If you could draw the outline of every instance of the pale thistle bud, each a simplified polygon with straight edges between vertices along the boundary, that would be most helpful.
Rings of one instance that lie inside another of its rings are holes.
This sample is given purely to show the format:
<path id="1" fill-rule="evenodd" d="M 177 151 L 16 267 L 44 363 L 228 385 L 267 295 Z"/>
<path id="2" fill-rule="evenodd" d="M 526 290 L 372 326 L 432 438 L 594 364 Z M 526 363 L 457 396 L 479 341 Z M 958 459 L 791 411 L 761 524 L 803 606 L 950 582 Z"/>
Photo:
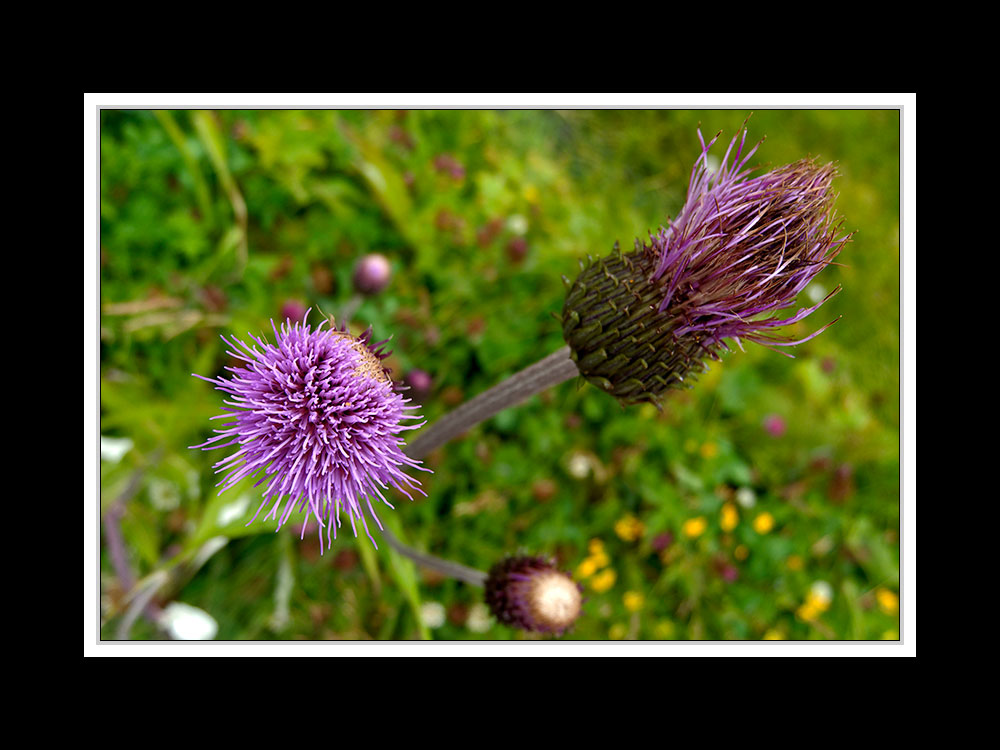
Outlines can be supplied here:
<path id="1" fill-rule="evenodd" d="M 574 623 L 580 614 L 582 603 L 582 589 L 569 575 L 555 567 L 554 563 L 542 557 L 508 557 L 492 567 L 485 584 L 485 600 L 494 616 L 503 624 L 528 631 L 561 634 Z"/>
<path id="2" fill-rule="evenodd" d="M 374 295 L 384 290 L 388 285 L 391 278 L 391 264 L 387 257 L 379 253 L 370 253 L 360 259 L 354 269 L 353 281 L 356 291 L 366 295 Z"/>

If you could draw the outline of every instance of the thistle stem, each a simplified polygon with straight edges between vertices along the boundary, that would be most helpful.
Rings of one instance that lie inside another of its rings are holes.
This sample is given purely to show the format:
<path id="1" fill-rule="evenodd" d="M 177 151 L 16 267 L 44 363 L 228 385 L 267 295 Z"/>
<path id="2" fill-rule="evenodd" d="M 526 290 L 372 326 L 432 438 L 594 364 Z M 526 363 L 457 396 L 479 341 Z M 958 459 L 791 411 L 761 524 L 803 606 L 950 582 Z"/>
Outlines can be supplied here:
<path id="1" fill-rule="evenodd" d="M 447 576 L 478 587 L 484 587 L 487 576 L 485 572 L 451 561 L 420 552 L 403 543 L 385 526 L 382 530 L 382 535 L 393 549 L 422 566 Z"/>
<path id="2" fill-rule="evenodd" d="M 576 363 L 571 360 L 569 347 L 565 346 L 461 405 L 421 432 L 418 437 L 404 448 L 407 455 L 414 459 L 422 458 L 440 446 L 508 407 L 517 405 L 543 390 L 571 379 L 579 374 Z M 488 574 L 461 564 L 420 552 L 402 543 L 386 526 L 382 531 L 382 535 L 393 549 L 422 566 L 471 585 L 483 587 Z"/>
<path id="3" fill-rule="evenodd" d="M 416 459 L 424 457 L 438 447 L 506 408 L 519 404 L 535 394 L 579 375 L 576 363 L 571 360 L 569 346 L 564 346 L 546 357 L 459 406 L 419 433 L 418 437 L 406 446 L 404 450 L 409 457 Z"/>

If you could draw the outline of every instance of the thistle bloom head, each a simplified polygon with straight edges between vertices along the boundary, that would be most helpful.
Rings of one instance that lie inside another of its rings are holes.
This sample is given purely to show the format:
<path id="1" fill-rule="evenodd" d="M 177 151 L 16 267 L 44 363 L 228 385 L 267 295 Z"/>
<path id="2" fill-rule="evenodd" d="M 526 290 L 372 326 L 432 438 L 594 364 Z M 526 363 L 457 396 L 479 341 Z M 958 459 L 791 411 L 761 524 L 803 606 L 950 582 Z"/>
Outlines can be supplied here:
<path id="1" fill-rule="evenodd" d="M 545 632 L 560 634 L 572 625 L 580 615 L 582 603 L 581 588 L 568 574 L 561 571 L 550 561 L 542 557 L 530 557 L 521 556 L 508 558 L 492 566 L 485 584 L 485 600 L 492 613 L 501 623 L 528 631 Z"/>
<path id="2" fill-rule="evenodd" d="M 279 530 L 295 509 L 306 510 L 318 521 L 321 544 L 325 527 L 328 546 L 335 539 L 341 511 L 346 511 L 355 536 L 359 519 L 372 544 L 365 509 L 382 529 L 371 502 L 374 496 L 391 508 L 382 491 L 393 486 L 409 497 L 408 488 L 420 492 L 419 483 L 404 472 L 406 467 L 419 468 L 418 463 L 403 454 L 401 433 L 421 425 L 403 425 L 404 420 L 420 418 L 407 412 L 415 408 L 395 390 L 382 364 L 384 342 L 370 345 L 370 329 L 356 339 L 344 327 L 324 329 L 325 320 L 314 331 L 309 324 L 287 321 L 278 329 L 273 326 L 275 345 L 250 334 L 250 346 L 233 336 L 228 355 L 243 364 L 227 368 L 232 377 L 207 378 L 196 375 L 230 396 L 219 419 L 228 419 L 214 437 L 194 448 L 208 449 L 238 446 L 235 452 L 215 465 L 216 473 L 223 473 L 220 494 L 248 476 L 257 478 L 256 486 L 264 484 L 263 501 L 250 523 L 270 504 L 264 519 L 275 517 Z"/>
<path id="3" fill-rule="evenodd" d="M 708 156 L 719 135 L 706 144 L 699 130 L 702 151 L 693 168 L 686 200 L 677 217 L 645 243 L 637 239 L 632 253 L 618 252 L 588 265 L 570 286 L 563 312 L 564 334 L 582 375 L 626 403 L 657 400 L 668 388 L 681 386 L 690 373 L 703 370 L 705 358 L 718 359 L 730 339 L 742 348 L 742 339 L 773 347 L 787 347 L 810 340 L 828 326 L 798 340 L 775 332 L 805 318 L 839 290 L 839 286 L 820 303 L 784 317 L 777 312 L 794 304 L 799 293 L 837 255 L 851 235 L 840 233 L 831 186 L 836 173 L 834 167 L 805 159 L 754 177 L 748 163 L 760 144 L 746 151 L 746 128 L 732 140 L 717 170 L 710 169 Z"/>

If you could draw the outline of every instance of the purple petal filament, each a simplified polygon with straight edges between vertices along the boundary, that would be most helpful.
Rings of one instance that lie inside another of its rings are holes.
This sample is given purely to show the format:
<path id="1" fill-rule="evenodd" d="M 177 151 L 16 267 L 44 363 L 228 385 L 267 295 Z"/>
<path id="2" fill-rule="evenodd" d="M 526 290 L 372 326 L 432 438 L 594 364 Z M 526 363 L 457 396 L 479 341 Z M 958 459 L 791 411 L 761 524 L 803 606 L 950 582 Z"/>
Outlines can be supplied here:
<path id="1" fill-rule="evenodd" d="M 719 135 L 706 144 L 699 130 L 702 153 L 693 166 L 686 201 L 677 217 L 651 239 L 649 249 L 659 257 L 653 276 L 665 290 L 659 309 L 679 318 L 674 336 L 697 334 L 706 347 L 725 346 L 724 339 L 746 339 L 769 346 L 790 346 L 812 339 L 827 326 L 799 340 L 775 336 L 773 329 L 800 321 L 840 290 L 840 286 L 818 304 L 788 317 L 764 315 L 793 305 L 798 294 L 838 254 L 851 235 L 837 235 L 840 225 L 836 220 L 831 183 L 837 172 L 832 164 L 818 165 L 812 160 L 801 160 L 753 178 L 747 164 L 760 144 L 744 153 L 747 132 L 745 126 L 730 144 L 718 170 L 711 170 L 707 156 Z"/>
<path id="2" fill-rule="evenodd" d="M 409 489 L 422 493 L 418 482 L 404 473 L 405 468 L 423 468 L 403 453 L 401 433 L 423 425 L 402 425 L 403 420 L 420 418 L 407 412 L 417 408 L 395 391 L 380 362 L 386 355 L 378 345 L 368 346 L 370 331 L 356 339 L 344 329 L 324 329 L 325 319 L 314 331 L 307 323 L 286 321 L 278 330 L 272 322 L 276 345 L 250 334 L 251 345 L 232 337 L 229 356 L 243 364 L 227 368 L 232 377 L 202 378 L 227 395 L 225 413 L 212 419 L 228 419 L 216 436 L 193 448 L 209 449 L 239 446 L 233 454 L 215 464 L 216 473 L 223 473 L 220 494 L 248 477 L 257 479 L 255 486 L 264 485 L 263 501 L 249 525 L 271 504 L 263 519 L 275 518 L 279 530 L 295 509 L 306 510 L 318 521 L 321 547 L 324 527 L 328 546 L 335 540 L 341 512 L 345 510 L 356 537 L 358 519 L 376 548 L 365 516 L 369 514 L 382 529 L 370 499 L 374 496 L 393 508 L 382 492 L 392 486 L 410 498 Z"/>

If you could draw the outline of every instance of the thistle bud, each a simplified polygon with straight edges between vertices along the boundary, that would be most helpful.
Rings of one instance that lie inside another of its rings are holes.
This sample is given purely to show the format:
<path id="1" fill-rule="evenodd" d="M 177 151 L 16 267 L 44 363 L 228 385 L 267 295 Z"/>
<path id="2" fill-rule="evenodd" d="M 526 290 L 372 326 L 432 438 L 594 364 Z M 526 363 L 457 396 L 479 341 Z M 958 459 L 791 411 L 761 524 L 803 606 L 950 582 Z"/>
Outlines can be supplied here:
<path id="1" fill-rule="evenodd" d="M 718 135 L 706 145 L 699 130 L 702 153 L 693 168 L 686 200 L 677 217 L 645 243 L 637 239 L 633 252 L 623 253 L 616 242 L 613 254 L 581 265 L 581 274 L 570 283 L 562 315 L 564 336 L 581 374 L 590 382 L 618 398 L 622 403 L 658 402 L 667 389 L 685 386 L 691 377 L 706 370 L 706 359 L 719 359 L 728 338 L 741 347 L 743 338 L 770 347 L 792 346 L 813 338 L 828 326 L 798 340 L 774 334 L 774 329 L 801 321 L 840 290 L 840 286 L 819 303 L 785 318 L 775 312 L 793 305 L 799 292 L 838 254 L 851 235 L 840 235 L 831 186 L 836 170 L 805 159 L 753 178 L 747 164 L 760 143 L 745 154 L 746 128 L 731 143 L 719 169 L 712 171 L 707 156 Z"/>
<path id="2" fill-rule="evenodd" d="M 289 299 L 281 306 L 280 316 L 283 321 L 288 320 L 294 323 L 301 322 L 308 311 L 304 304 L 298 300 L 293 299 Z"/>
<path id="3" fill-rule="evenodd" d="M 552 562 L 542 557 L 521 557 L 509 557 L 492 567 L 485 584 L 485 600 L 493 615 L 503 624 L 529 631 L 560 634 L 572 625 L 580 615 L 582 602 L 582 589 L 568 574 L 558 570 Z"/>
<path id="4" fill-rule="evenodd" d="M 412 396 L 418 399 L 424 399 L 431 393 L 433 386 L 433 380 L 430 374 L 420 369 L 413 369 L 408 372 L 404 378 L 404 385 L 410 389 Z"/>
<path id="5" fill-rule="evenodd" d="M 377 253 L 370 253 L 361 258 L 355 267 L 353 278 L 354 285 L 357 291 L 363 294 L 370 295 L 377 294 L 387 287 L 391 278 L 391 263 L 384 255 Z"/>

